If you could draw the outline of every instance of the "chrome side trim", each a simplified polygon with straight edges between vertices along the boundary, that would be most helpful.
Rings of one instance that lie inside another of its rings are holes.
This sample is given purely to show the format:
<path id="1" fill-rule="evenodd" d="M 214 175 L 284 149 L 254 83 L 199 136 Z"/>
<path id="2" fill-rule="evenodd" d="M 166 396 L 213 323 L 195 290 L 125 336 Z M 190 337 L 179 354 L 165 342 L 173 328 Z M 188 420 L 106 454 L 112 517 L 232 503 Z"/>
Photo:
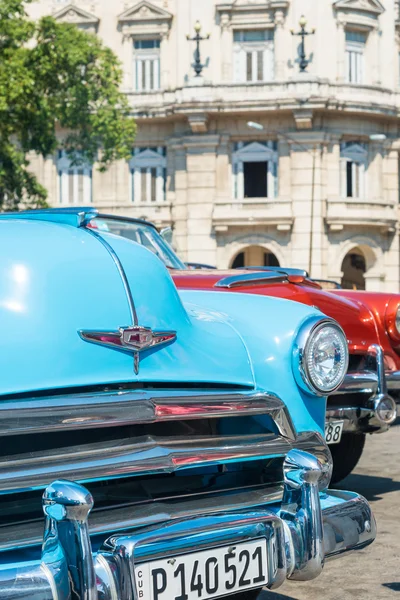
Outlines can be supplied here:
<path id="1" fill-rule="evenodd" d="M 89 234 L 96 238 L 104 247 L 108 253 L 111 257 L 119 273 L 125 290 L 130 312 L 133 326 L 138 326 L 139 324 L 136 310 L 132 294 L 128 280 L 123 266 L 116 252 L 103 236 L 92 229 L 86 227 L 85 231 Z"/>
<path id="2" fill-rule="evenodd" d="M 269 283 L 278 283 L 287 281 L 287 277 L 285 273 L 265 272 L 254 272 L 237 275 L 234 275 L 223 278 L 214 284 L 214 288 L 226 288 L 230 289 L 250 285 L 263 285 Z"/>
<path id="3" fill-rule="evenodd" d="M 184 420 L 206 418 L 239 417 L 261 415 L 269 415 L 273 420 L 280 434 L 293 440 L 297 435 L 286 405 L 275 395 L 262 392 L 216 392 L 206 393 L 185 391 L 181 392 L 135 391 L 108 392 L 88 394 L 75 394 L 37 398 L 5 400 L 0 402 L 0 436 L 10 436 L 25 434 L 37 434 L 42 432 L 83 429 L 150 423 L 173 420 Z"/>

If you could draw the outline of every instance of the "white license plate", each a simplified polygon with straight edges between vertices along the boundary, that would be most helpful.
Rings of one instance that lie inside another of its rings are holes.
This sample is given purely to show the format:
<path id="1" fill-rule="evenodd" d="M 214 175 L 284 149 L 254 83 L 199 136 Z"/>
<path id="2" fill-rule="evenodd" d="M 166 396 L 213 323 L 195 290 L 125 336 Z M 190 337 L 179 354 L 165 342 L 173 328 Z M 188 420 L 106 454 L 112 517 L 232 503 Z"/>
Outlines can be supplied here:
<path id="1" fill-rule="evenodd" d="M 326 423 L 325 428 L 325 439 L 328 444 L 335 444 L 340 442 L 342 436 L 344 421 L 331 421 Z"/>
<path id="2" fill-rule="evenodd" d="M 135 577 L 139 600 L 204 600 L 230 594 L 234 592 L 265 586 L 268 582 L 267 545 L 265 538 L 249 542 L 182 555 L 141 564 L 135 567 Z"/>

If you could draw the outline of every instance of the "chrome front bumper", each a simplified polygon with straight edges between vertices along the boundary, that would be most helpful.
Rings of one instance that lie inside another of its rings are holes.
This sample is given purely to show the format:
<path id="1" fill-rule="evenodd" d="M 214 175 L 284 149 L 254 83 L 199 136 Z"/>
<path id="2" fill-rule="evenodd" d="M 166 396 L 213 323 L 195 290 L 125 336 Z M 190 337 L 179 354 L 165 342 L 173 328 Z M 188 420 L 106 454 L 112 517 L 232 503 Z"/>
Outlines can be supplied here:
<path id="1" fill-rule="evenodd" d="M 386 382 L 388 390 L 399 393 L 400 391 L 400 371 L 386 371 L 385 375 L 386 377 Z"/>
<path id="2" fill-rule="evenodd" d="M 397 389 L 394 387 L 396 380 L 396 373 L 398 374 L 398 384 L 400 390 L 400 372 L 396 372 L 391 377 L 384 371 L 384 357 L 382 349 L 375 344 L 368 347 L 368 357 L 373 358 L 376 365 L 374 369 L 358 372 L 348 372 L 341 387 L 335 392 L 335 396 L 350 396 L 343 399 L 343 405 L 339 406 L 335 403 L 331 403 L 328 398 L 326 417 L 327 422 L 344 420 L 344 430 L 349 432 L 376 433 L 387 431 L 396 418 L 396 404 L 394 400 L 388 393 L 388 388 L 392 390 Z M 352 394 L 364 395 L 365 399 L 361 405 L 352 404 Z M 387 407 L 391 408 L 388 412 Z"/>
<path id="3" fill-rule="evenodd" d="M 3 564 L 0 568 L 0 599 L 5 600 L 19 600 L 28 597 L 32 600 L 137 600 L 141 597 L 135 581 L 134 566 L 159 558 L 220 546 L 224 546 L 262 537 L 267 539 L 268 549 L 269 589 L 278 588 L 286 579 L 309 580 L 319 575 L 326 560 L 345 552 L 363 548 L 374 540 L 376 532 L 375 521 L 368 503 L 363 497 L 351 492 L 333 491 L 319 492 L 318 484 L 324 468 L 315 456 L 297 449 L 289 452 L 284 463 L 284 480 L 282 502 L 275 498 L 268 500 L 268 487 L 265 491 L 266 503 L 259 503 L 260 491 L 253 505 L 251 500 L 253 491 L 243 492 L 249 499 L 237 506 L 228 508 L 220 498 L 213 513 L 201 513 L 201 508 L 195 517 L 175 518 L 171 513 L 160 523 L 113 535 L 104 542 L 98 552 L 93 553 L 87 518 L 94 503 L 90 493 L 80 485 L 66 481 L 57 481 L 44 490 L 43 507 L 46 519 L 42 558 L 37 561 Z"/>

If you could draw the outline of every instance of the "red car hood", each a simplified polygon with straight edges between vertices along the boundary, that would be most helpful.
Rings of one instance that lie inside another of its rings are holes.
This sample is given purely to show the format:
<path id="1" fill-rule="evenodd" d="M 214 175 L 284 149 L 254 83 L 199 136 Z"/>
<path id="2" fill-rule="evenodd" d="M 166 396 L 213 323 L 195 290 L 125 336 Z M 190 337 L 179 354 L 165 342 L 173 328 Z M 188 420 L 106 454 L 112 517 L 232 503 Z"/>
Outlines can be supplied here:
<path id="1" fill-rule="evenodd" d="M 378 342 L 375 320 L 371 312 L 363 305 L 353 300 L 335 295 L 329 291 L 325 291 L 316 286 L 305 283 L 297 284 L 282 282 L 269 283 L 264 285 L 252 285 L 248 284 L 233 289 L 223 288 L 214 288 L 215 283 L 228 276 L 244 274 L 248 274 L 248 271 L 231 270 L 224 271 L 202 270 L 171 271 L 171 275 L 178 289 L 205 289 L 210 290 L 214 289 L 219 291 L 248 293 L 278 297 L 295 301 L 318 308 L 325 314 L 337 320 L 344 330 L 348 339 L 350 353 L 365 353 L 369 345 Z"/>

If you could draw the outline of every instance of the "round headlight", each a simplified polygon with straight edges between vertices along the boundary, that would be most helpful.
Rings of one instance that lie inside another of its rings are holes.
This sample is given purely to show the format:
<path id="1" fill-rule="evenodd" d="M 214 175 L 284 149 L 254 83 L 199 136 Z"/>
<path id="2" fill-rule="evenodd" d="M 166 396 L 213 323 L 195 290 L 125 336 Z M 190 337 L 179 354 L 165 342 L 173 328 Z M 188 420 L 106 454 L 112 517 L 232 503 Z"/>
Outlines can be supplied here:
<path id="1" fill-rule="evenodd" d="M 297 367 L 300 371 L 302 379 L 308 390 L 318 395 L 328 395 L 337 389 L 342 383 L 348 368 L 348 349 L 347 342 L 344 332 L 336 322 L 329 320 L 319 320 L 313 326 L 306 325 L 301 329 L 297 342 L 295 355 L 298 359 Z"/>

